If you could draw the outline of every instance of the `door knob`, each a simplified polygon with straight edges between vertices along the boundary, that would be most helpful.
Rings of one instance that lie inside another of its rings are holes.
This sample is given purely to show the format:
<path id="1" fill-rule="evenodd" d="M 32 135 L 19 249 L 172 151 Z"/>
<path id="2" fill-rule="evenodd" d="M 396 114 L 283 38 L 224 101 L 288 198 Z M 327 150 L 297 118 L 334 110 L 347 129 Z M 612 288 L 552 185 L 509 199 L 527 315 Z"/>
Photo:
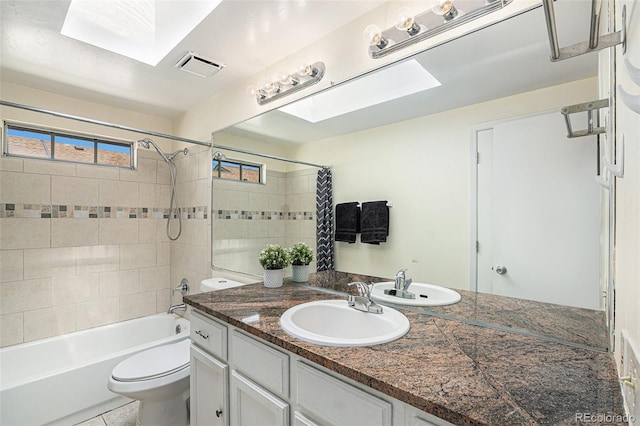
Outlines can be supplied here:
<path id="1" fill-rule="evenodd" d="M 502 265 L 498 265 L 495 269 L 498 274 L 502 275 L 506 273 L 507 271 L 507 267 Z"/>

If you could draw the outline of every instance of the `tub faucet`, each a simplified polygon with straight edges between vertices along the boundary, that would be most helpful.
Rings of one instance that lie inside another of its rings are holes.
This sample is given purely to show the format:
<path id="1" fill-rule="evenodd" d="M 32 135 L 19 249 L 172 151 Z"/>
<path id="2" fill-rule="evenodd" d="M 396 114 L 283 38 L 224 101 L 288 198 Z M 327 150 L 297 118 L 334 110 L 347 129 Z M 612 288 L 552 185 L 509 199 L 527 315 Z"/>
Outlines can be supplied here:
<path id="1" fill-rule="evenodd" d="M 380 314 L 383 312 L 383 308 L 375 303 L 370 298 L 370 294 L 372 286 L 371 284 L 368 285 L 362 282 L 353 282 L 348 284 L 348 286 L 356 285 L 358 290 L 359 295 L 348 295 L 347 298 L 348 306 L 360 311 L 371 313 Z"/>
<path id="2" fill-rule="evenodd" d="M 183 278 L 180 283 L 180 285 L 172 290 L 172 295 L 179 291 L 183 296 L 184 295 L 189 293 L 189 281 L 185 278 Z M 173 313 L 177 311 L 186 311 L 187 306 L 184 302 L 180 304 L 170 306 L 167 313 L 169 314 Z"/>
<path id="3" fill-rule="evenodd" d="M 167 313 L 170 314 L 171 314 L 177 311 L 186 311 L 187 307 L 188 306 L 184 303 L 179 304 L 170 306 Z"/>
<path id="4" fill-rule="evenodd" d="M 408 289 L 412 282 L 412 278 L 406 278 L 406 273 L 407 269 L 402 269 L 397 272 L 395 279 L 394 289 L 385 289 L 384 292 L 386 294 L 398 297 L 409 299 L 415 299 L 415 294 L 408 291 Z"/>

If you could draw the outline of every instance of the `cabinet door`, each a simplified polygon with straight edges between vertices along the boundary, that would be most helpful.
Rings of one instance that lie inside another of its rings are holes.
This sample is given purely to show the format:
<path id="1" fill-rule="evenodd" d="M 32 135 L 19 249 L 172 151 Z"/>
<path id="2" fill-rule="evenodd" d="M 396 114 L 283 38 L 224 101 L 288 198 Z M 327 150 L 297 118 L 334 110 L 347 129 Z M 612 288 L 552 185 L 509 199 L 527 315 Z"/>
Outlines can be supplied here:
<path id="1" fill-rule="evenodd" d="M 258 425 L 289 426 L 289 405 L 261 387 L 234 370 L 231 373 L 230 394 L 231 426 L 253 426 Z"/>
<path id="2" fill-rule="evenodd" d="M 191 350 L 190 377 L 190 420 L 192 426 L 200 425 L 229 426 L 229 403 L 227 390 L 228 386 L 228 366 L 202 350 L 192 345 Z"/>

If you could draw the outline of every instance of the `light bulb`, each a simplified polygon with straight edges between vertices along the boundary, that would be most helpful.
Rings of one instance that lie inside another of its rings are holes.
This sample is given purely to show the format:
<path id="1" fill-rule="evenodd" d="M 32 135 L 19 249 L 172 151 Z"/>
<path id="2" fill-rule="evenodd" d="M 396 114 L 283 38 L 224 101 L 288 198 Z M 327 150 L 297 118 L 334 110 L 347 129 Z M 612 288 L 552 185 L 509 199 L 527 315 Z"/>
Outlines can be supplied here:
<path id="1" fill-rule="evenodd" d="M 444 17 L 445 21 L 451 20 L 458 15 L 458 11 L 454 5 L 453 0 L 436 0 L 432 9 L 433 13 Z"/>
<path id="2" fill-rule="evenodd" d="M 258 99 L 262 99 L 266 97 L 266 94 L 260 89 L 258 89 L 253 86 L 248 86 L 246 90 L 248 94 L 257 98 Z"/>
<path id="3" fill-rule="evenodd" d="M 273 81 L 265 81 L 262 86 L 262 90 L 267 93 L 269 94 L 278 93 L 280 90 L 280 86 L 277 82 Z"/>
<path id="4" fill-rule="evenodd" d="M 310 76 L 314 76 L 316 72 L 316 70 L 310 65 L 307 62 L 301 61 L 297 63 L 296 70 L 296 74 L 299 76 L 303 77 Z"/>
<path id="5" fill-rule="evenodd" d="M 382 34 L 381 30 L 374 24 L 370 24 L 364 29 L 363 33 L 363 37 L 371 46 L 375 46 L 381 49 L 387 46 L 388 42 L 386 38 Z"/>
<path id="6" fill-rule="evenodd" d="M 278 75 L 278 82 L 282 85 L 294 86 L 298 83 L 298 79 L 294 78 L 294 76 L 290 74 L 284 72 L 280 72 Z"/>
<path id="7" fill-rule="evenodd" d="M 395 26 L 398 30 L 405 31 L 412 36 L 418 34 L 420 31 L 420 27 L 415 21 L 415 17 L 411 12 L 409 8 L 405 7 L 398 10 L 396 17 L 396 24 Z"/>

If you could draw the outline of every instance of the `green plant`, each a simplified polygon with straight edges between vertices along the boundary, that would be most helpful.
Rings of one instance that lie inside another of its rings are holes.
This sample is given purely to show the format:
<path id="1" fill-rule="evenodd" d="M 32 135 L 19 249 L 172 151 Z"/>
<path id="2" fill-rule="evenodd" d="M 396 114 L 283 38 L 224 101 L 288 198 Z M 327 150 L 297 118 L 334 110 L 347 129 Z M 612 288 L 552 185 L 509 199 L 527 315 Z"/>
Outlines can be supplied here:
<path id="1" fill-rule="evenodd" d="M 309 246 L 301 241 L 293 246 L 290 250 L 291 261 L 293 265 L 308 265 L 314 258 L 313 252 Z"/>
<path id="2" fill-rule="evenodd" d="M 258 259 L 263 269 L 270 270 L 281 269 L 285 268 L 291 264 L 291 259 L 288 250 L 276 244 L 269 244 L 261 251 Z"/>

